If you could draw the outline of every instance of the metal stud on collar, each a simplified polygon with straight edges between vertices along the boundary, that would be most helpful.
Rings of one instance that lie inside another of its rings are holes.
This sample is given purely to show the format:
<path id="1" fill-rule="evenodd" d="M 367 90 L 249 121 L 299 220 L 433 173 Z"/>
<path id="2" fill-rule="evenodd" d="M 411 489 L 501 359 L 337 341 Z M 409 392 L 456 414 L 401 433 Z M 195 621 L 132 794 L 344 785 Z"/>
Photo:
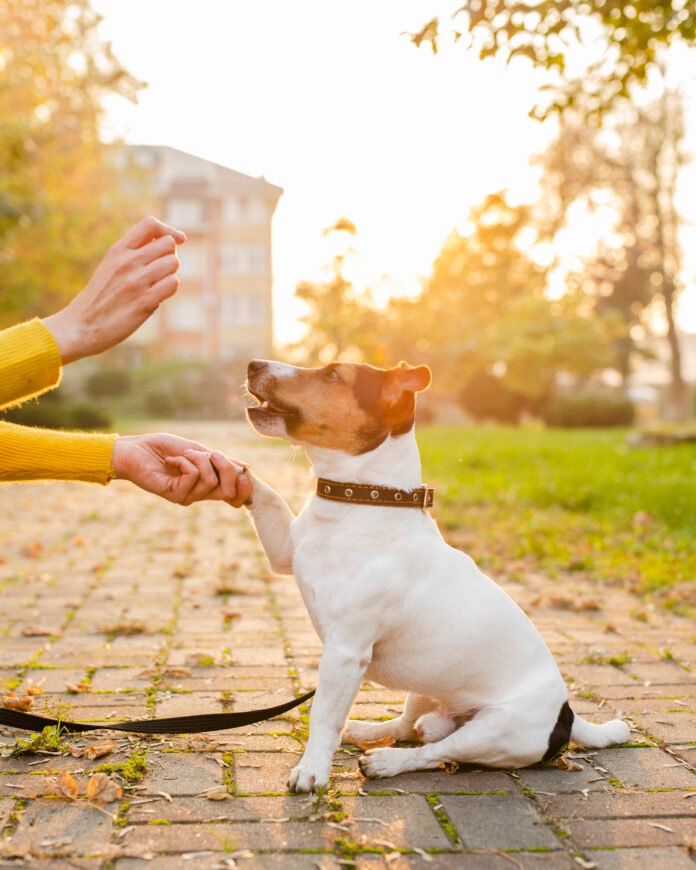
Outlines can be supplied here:
<path id="1" fill-rule="evenodd" d="M 376 490 L 372 490 L 370 494 L 370 495 L 372 499 L 376 499 L 379 498 L 379 492 Z"/>

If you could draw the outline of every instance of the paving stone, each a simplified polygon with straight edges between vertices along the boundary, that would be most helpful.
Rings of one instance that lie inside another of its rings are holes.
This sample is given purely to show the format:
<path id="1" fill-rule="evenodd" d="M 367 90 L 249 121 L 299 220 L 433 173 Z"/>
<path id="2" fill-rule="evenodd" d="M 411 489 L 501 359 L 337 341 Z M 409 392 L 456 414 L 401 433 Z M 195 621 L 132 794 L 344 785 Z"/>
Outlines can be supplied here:
<path id="1" fill-rule="evenodd" d="M 58 799 L 38 799 L 31 802 L 21 816 L 18 828 L 7 840 L 13 849 L 18 850 L 30 849 L 40 853 L 49 851 L 57 855 L 65 854 L 92 855 L 104 854 L 109 851 L 108 846 L 112 826 L 109 818 L 97 809 Z"/>
<path id="2" fill-rule="evenodd" d="M 399 790 L 423 794 L 436 793 L 443 794 L 496 792 L 501 791 L 515 791 L 516 787 L 513 778 L 506 772 L 480 769 L 470 770 L 462 768 L 452 775 L 442 770 L 403 774 L 385 779 L 365 780 L 362 784 L 363 790 L 369 792 L 381 791 L 398 793 Z"/>
<path id="3" fill-rule="evenodd" d="M 421 855 L 401 855 L 389 854 L 387 864 L 384 857 L 366 855 L 358 856 L 355 870 L 427 870 L 482 870 L 511 870 L 515 867 L 521 870 L 578 870 L 579 865 L 567 854 L 555 851 L 546 853 L 532 853 L 516 852 L 509 854 L 478 854 L 464 851 L 454 854 L 432 854 L 428 856 L 430 860 L 426 863 Z"/>
<path id="4" fill-rule="evenodd" d="M 148 758 L 148 771 L 141 783 L 149 793 L 164 791 L 172 795 L 197 795 L 212 787 L 220 784 L 222 780 L 222 769 L 217 762 L 198 753 L 164 753 L 156 760 Z"/>
<path id="5" fill-rule="evenodd" d="M 234 779 L 238 792 L 245 794 L 279 793 L 285 794 L 290 773 L 299 761 L 300 756 L 274 753 L 257 753 L 249 752 L 235 756 L 234 773 Z"/>
<path id="6" fill-rule="evenodd" d="M 546 826 L 531 802 L 525 798 L 515 795 L 446 795 L 439 800 L 454 824 L 462 841 L 467 847 L 477 849 L 525 849 L 538 848 L 561 849 L 561 843 L 550 828 Z"/>
<path id="7" fill-rule="evenodd" d="M 679 816 L 696 814 L 696 806 L 693 802 L 696 798 L 686 798 L 689 792 L 676 791 L 674 792 L 616 792 L 611 794 L 599 793 L 589 793 L 586 799 L 580 800 L 574 795 L 559 795 L 544 801 L 546 811 L 549 815 L 560 818 L 597 819 L 620 817 L 632 817 Z"/>
<path id="8" fill-rule="evenodd" d="M 204 797 L 178 797 L 170 803 L 161 801 L 150 803 L 147 797 L 140 800 L 149 802 L 138 804 L 138 798 L 134 799 L 128 814 L 128 823 L 146 823 L 152 820 L 164 817 L 173 822 L 202 822 L 214 820 L 237 821 L 257 821 L 261 819 L 278 819 L 289 818 L 293 820 L 307 819 L 316 812 L 313 800 L 306 797 L 297 795 L 282 797 L 271 796 L 251 797 L 230 796 L 225 800 L 210 800 Z"/>
<path id="9" fill-rule="evenodd" d="M 548 794 L 565 793 L 577 793 L 586 790 L 591 792 L 611 790 L 612 786 L 606 775 L 597 771 L 585 761 L 580 761 L 583 767 L 581 771 L 569 771 L 554 767 L 525 768 L 517 771 L 521 783 L 535 792 Z"/>
<path id="10" fill-rule="evenodd" d="M 696 815 L 689 818 L 671 818 L 657 817 L 653 818 L 574 821 L 568 824 L 571 841 L 581 848 L 608 848 L 638 846 L 682 845 L 686 840 L 692 841 L 696 835 Z"/>
<path id="11" fill-rule="evenodd" d="M 608 770 L 610 774 L 625 785 L 643 788 L 689 788 L 696 789 L 696 775 L 684 767 L 676 766 L 677 762 L 672 756 L 657 748 L 637 748 L 611 749 L 600 750 L 594 758 L 596 764 Z"/>
<path id="12" fill-rule="evenodd" d="M 342 866 L 335 854 L 296 854 L 284 853 L 278 855 L 264 854 L 233 858 L 239 870 L 290 870 L 341 870 Z M 139 858 L 121 858 L 114 863 L 114 870 L 170 870 L 178 866 L 184 856 L 179 854 L 145 859 Z M 192 861 L 196 870 L 218 870 L 222 867 L 220 852 L 207 854 L 198 854 Z M 232 857 L 232 853 L 221 857 Z"/>
<path id="13" fill-rule="evenodd" d="M 445 849 L 451 847 L 451 842 L 442 829 L 427 801 L 421 796 L 372 796 L 368 797 L 344 798 L 341 805 L 347 814 L 344 824 L 350 826 L 349 839 L 362 845 L 388 843 L 395 848 Z"/>
<path id="14" fill-rule="evenodd" d="M 597 870 L 653 870 L 660 867 L 670 870 L 693 870 L 694 864 L 684 848 L 623 848 L 622 849 L 602 851 L 594 851 L 587 853 L 591 861 L 595 863 Z"/>

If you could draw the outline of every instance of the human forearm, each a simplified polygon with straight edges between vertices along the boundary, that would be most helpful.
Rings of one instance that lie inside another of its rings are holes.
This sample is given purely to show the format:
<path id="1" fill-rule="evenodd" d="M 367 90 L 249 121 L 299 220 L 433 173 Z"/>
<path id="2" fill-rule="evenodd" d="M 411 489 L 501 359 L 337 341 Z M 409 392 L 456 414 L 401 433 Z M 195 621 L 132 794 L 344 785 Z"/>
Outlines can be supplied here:
<path id="1" fill-rule="evenodd" d="M 116 435 L 62 432 L 36 429 L 0 422 L 0 481 L 61 480 L 83 481 L 105 484 L 114 476 L 111 463 Z"/>

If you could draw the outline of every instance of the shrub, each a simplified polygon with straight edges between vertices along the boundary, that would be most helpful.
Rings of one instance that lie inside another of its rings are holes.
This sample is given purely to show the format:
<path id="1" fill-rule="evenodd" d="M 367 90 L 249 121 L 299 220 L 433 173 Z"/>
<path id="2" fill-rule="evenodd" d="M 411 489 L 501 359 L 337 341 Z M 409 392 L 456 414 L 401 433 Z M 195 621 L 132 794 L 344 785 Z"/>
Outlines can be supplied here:
<path id="1" fill-rule="evenodd" d="M 176 411 L 175 402 L 171 395 L 163 390 L 158 389 L 154 389 L 147 392 L 145 399 L 145 409 L 147 413 L 154 416 L 169 417 L 175 416 Z"/>
<path id="2" fill-rule="evenodd" d="M 86 392 L 93 398 L 113 397 L 126 395 L 131 391 L 132 381 L 129 371 L 122 369 L 103 368 L 93 372 L 87 379 L 85 383 Z"/>
<path id="3" fill-rule="evenodd" d="M 551 397 L 542 410 L 542 417 L 549 426 L 564 428 L 589 428 L 630 426 L 634 421 L 634 407 L 628 398 L 619 394 L 599 391 L 587 392 L 564 393 Z"/>
<path id="4" fill-rule="evenodd" d="M 529 406 L 529 401 L 524 395 L 508 388 L 500 378 L 482 371 L 472 376 L 462 390 L 460 396 L 461 404 L 467 412 L 479 419 L 492 419 L 500 422 L 511 423 L 517 423 L 521 415 Z"/>
<path id="5" fill-rule="evenodd" d="M 112 422 L 108 414 L 95 404 L 75 404 L 65 400 L 58 390 L 43 396 L 40 401 L 32 401 L 20 406 L 4 411 L 1 416 L 4 420 L 22 425 L 54 429 L 95 429 L 110 428 Z"/>

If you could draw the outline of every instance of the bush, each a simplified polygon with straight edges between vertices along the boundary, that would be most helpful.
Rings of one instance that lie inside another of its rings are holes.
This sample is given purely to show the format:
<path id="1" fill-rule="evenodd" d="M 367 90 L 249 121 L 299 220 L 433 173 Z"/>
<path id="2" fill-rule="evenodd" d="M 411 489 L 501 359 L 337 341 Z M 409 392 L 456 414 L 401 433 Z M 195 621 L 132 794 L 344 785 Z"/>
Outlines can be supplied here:
<path id="1" fill-rule="evenodd" d="M 176 409 L 174 400 L 170 394 L 161 390 L 149 390 L 145 397 L 145 409 L 147 413 L 157 417 L 175 417 Z"/>
<path id="2" fill-rule="evenodd" d="M 58 390 L 43 397 L 40 401 L 32 401 L 18 407 L 7 410 L 2 413 L 1 418 L 7 421 L 21 425 L 39 427 L 51 429 L 95 429 L 110 428 L 112 424 L 111 418 L 97 405 L 88 403 L 76 404 L 66 401 Z"/>
<path id="3" fill-rule="evenodd" d="M 562 428 L 578 428 L 619 427 L 633 425 L 635 413 L 634 405 L 624 396 L 614 393 L 595 391 L 596 392 L 565 393 L 554 396 L 543 407 L 541 415 L 547 425 Z"/>
<path id="4" fill-rule="evenodd" d="M 113 397 L 126 395 L 131 391 L 132 381 L 130 373 L 126 370 L 122 369 L 109 369 L 105 368 L 93 372 L 87 379 L 85 383 L 86 392 L 93 398 Z"/>
<path id="5" fill-rule="evenodd" d="M 467 412 L 479 419 L 490 419 L 507 423 L 517 423 L 521 415 L 529 406 L 529 401 L 524 395 L 508 388 L 501 379 L 482 371 L 475 374 L 471 377 L 461 392 L 460 397 L 461 404 Z"/>

